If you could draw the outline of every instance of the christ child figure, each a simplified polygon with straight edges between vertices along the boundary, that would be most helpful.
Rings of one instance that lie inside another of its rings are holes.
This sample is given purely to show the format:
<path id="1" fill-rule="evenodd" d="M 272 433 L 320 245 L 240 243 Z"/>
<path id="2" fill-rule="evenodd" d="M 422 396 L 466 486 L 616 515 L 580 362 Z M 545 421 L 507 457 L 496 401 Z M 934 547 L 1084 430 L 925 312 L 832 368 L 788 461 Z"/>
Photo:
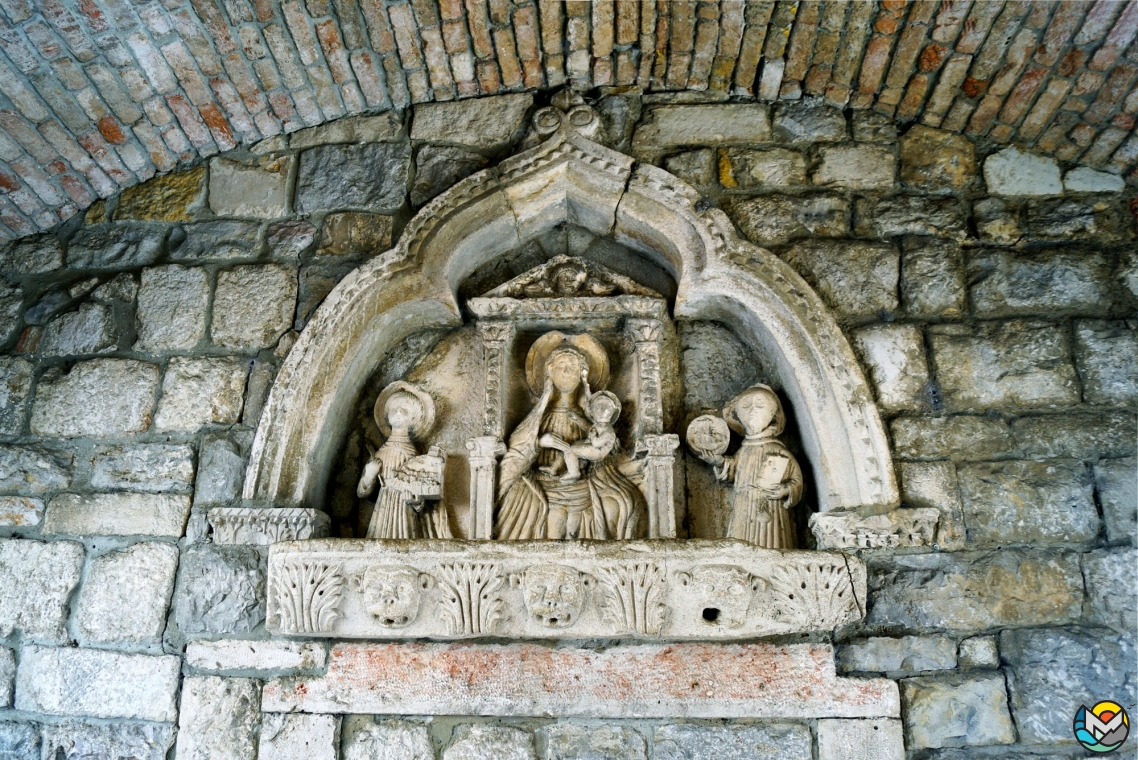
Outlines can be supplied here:
<path id="1" fill-rule="evenodd" d="M 580 479 L 580 459 L 595 462 L 601 461 L 611 453 L 617 444 L 617 437 L 613 423 L 617 418 L 621 410 L 621 402 L 612 392 L 602 391 L 591 394 L 587 402 L 586 412 L 592 424 L 585 440 L 568 446 L 563 449 L 566 468 L 566 472 L 561 479 L 566 482 Z"/>

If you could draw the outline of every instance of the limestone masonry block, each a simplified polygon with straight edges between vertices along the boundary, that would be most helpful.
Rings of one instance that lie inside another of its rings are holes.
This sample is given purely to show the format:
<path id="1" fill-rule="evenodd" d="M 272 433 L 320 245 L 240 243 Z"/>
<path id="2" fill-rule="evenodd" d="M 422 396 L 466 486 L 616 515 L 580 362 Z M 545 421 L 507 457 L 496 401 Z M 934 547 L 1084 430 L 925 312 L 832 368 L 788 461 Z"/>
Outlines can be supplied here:
<path id="1" fill-rule="evenodd" d="M 23 310 L 23 293 L 19 288 L 10 286 L 0 281 L 0 316 L 4 319 L 0 324 L 0 335 L 6 343 L 20 329 L 20 315 Z"/>
<path id="2" fill-rule="evenodd" d="M 239 444 L 227 437 L 208 437 L 202 443 L 199 470 L 194 493 L 194 500 L 197 505 L 223 504 L 231 502 L 238 497 L 244 474 L 245 460 L 241 453 Z"/>
<path id="3" fill-rule="evenodd" d="M 73 457 L 69 452 L 52 450 L 34 446 L 0 445 L 0 489 L 35 494 L 66 488 L 70 485 Z"/>
<path id="4" fill-rule="evenodd" d="M 1073 630 L 1042 629 L 1038 630 L 1007 630 L 1000 633 L 1000 651 L 1006 667 L 1008 687 L 1021 741 L 1026 744 L 1051 745 L 1069 740 L 1072 718 L 1078 708 L 1089 699 L 1114 699 L 1131 704 L 1138 696 L 1138 684 L 1134 677 L 1133 664 L 1137 655 L 1132 631 L 1121 635 L 1106 629 Z M 1100 694 L 1116 695 L 1112 697 L 1087 696 Z M 1126 591 L 1131 592 L 1132 579 Z"/>
<path id="5" fill-rule="evenodd" d="M 375 720 L 370 716 L 350 715 L 345 717 L 342 728 L 342 760 L 435 760 L 435 754 L 426 725 L 402 720 Z"/>
<path id="6" fill-rule="evenodd" d="M 221 261 L 244 260 L 258 257 L 260 249 L 260 224 L 250 222 L 225 220 L 187 224 L 175 229 L 170 238 L 170 258 L 178 262 L 193 263 L 210 260 Z"/>
<path id="7" fill-rule="evenodd" d="M 257 680 L 213 677 L 191 677 L 183 681 L 176 750 L 178 760 L 257 760 L 257 734 L 261 724 L 260 701 L 261 682 Z"/>
<path id="8" fill-rule="evenodd" d="M 815 185 L 828 186 L 858 190 L 887 190 L 893 187 L 895 176 L 895 158 L 892 150 L 882 146 L 861 144 L 861 145 L 826 146 L 819 149 L 820 164 L 814 172 L 812 179 Z"/>
<path id="9" fill-rule="evenodd" d="M 525 125 L 527 114 L 533 104 L 533 94 L 519 93 L 479 99 L 416 105 L 413 110 L 410 136 L 412 140 L 447 144 L 493 152 L 501 150 L 519 138 Z"/>
<path id="10" fill-rule="evenodd" d="M 989 676 L 940 678 L 927 677 L 907 679 L 901 682 L 903 697 L 907 712 L 906 733 L 908 749 L 1009 744 L 1016 742 L 1016 734 L 1009 710 L 1003 675 L 997 673 Z"/>
<path id="11" fill-rule="evenodd" d="M 1026 458 L 1058 458 L 1069 457 L 1090 462 L 1103 457 L 1122 457 L 1134 455 L 1138 443 L 1133 434 L 1135 426 L 1135 413 L 1128 411 L 1111 411 L 1091 414 L 1044 414 L 1020 417 L 1012 422 L 1012 432 L 1019 454 Z"/>
<path id="12" fill-rule="evenodd" d="M 1111 302 L 1110 270 L 1104 258 L 1089 252 L 1071 252 L 1059 250 L 1025 253 L 1003 250 L 980 251 L 971 256 L 968 267 L 968 279 L 972 282 L 971 295 L 975 313 L 981 317 L 1094 312 L 1109 309 Z"/>
<path id="13" fill-rule="evenodd" d="M 946 550 L 955 550 L 963 548 L 965 541 L 965 527 L 956 466 L 950 461 L 929 462 L 898 462 L 897 473 L 900 481 L 903 505 L 916 508 L 934 508 L 940 511 L 940 519 L 937 528 L 936 541 L 940 548 Z"/>
<path id="14" fill-rule="evenodd" d="M 296 271 L 273 265 L 259 266 L 243 266 L 219 273 L 214 300 L 211 334 L 214 343 L 221 346 L 249 350 L 270 347 L 292 325 L 297 293 Z"/>
<path id="15" fill-rule="evenodd" d="M 1063 190 L 1059 167 L 1055 159 L 1028 153 L 1013 146 L 989 156 L 984 161 L 983 172 L 988 191 L 991 195 L 1014 196 L 1059 195 Z"/>
<path id="16" fill-rule="evenodd" d="M 477 724 L 460 726 L 455 730 L 452 744 L 442 753 L 442 760 L 536 760 L 532 735 L 519 729 Z"/>
<path id="17" fill-rule="evenodd" d="M 183 554 L 174 603 L 174 618 L 182 634 L 225 634 L 250 632 L 264 620 L 264 572 L 257 550 L 244 547 L 217 547 L 206 545 L 191 546 Z"/>
<path id="18" fill-rule="evenodd" d="M 707 725 L 687 723 L 659 726 L 654 732 L 653 757 L 658 760 L 812 760 L 810 729 L 804 725 L 781 723 L 768 723 L 748 725 Z"/>
<path id="19" fill-rule="evenodd" d="M 695 186 L 710 186 L 718 175 L 716 153 L 711 149 L 704 148 L 680 153 L 664 158 L 664 168 L 671 173 Z"/>
<path id="20" fill-rule="evenodd" d="M 68 356 L 100 353 L 114 347 L 117 341 L 117 336 L 111 310 L 104 305 L 93 303 L 84 303 L 77 310 L 60 315 L 52 320 L 44 327 L 37 343 L 28 346 L 29 349 L 43 356 Z"/>
<path id="21" fill-rule="evenodd" d="M 312 224 L 306 221 L 283 221 L 268 226 L 266 233 L 266 241 L 269 252 L 273 258 L 283 261 L 295 262 L 302 253 L 309 249 L 316 240 L 317 228 Z M 338 215 L 332 214 L 327 219 Z"/>
<path id="22" fill-rule="evenodd" d="M 970 332 L 951 326 L 933 326 L 930 330 L 933 358 L 946 406 L 957 411 L 967 411 L 999 408 L 1009 410 L 1071 405 L 1079 402 L 1078 382 L 1070 354 L 1070 347 L 1066 331 L 1056 325 L 1032 321 L 983 322 Z"/>
<path id="23" fill-rule="evenodd" d="M 66 721 L 61 723 L 45 724 L 43 731 L 43 739 L 45 756 L 65 760 L 92 760 L 96 758 L 140 760 L 165 760 L 174 738 L 173 725 L 136 724 L 122 723 L 104 724 L 76 721 Z"/>
<path id="24" fill-rule="evenodd" d="M 897 248 L 887 244 L 816 240 L 810 239 L 792 247 L 785 255 L 788 261 L 816 286 L 821 295 L 841 316 L 867 316 L 896 310 L 898 306 L 897 288 L 900 258 Z"/>
<path id="25" fill-rule="evenodd" d="M 34 434 L 52 437 L 113 437 L 142 432 L 149 428 L 158 384 L 158 367 L 152 364 L 126 359 L 96 359 L 75 364 L 68 374 L 46 373 L 38 385 L 31 415 L 31 429 Z"/>
<path id="26" fill-rule="evenodd" d="M 869 370 L 876 390 L 879 403 L 887 410 L 919 410 L 925 403 L 925 393 L 929 378 L 922 331 L 916 325 L 882 325 L 859 330 L 854 335 L 854 340 Z"/>
<path id="27" fill-rule="evenodd" d="M 1131 634 L 1138 630 L 1138 591 L 1133 586 L 1133 571 L 1138 565 L 1138 549 L 1130 549 L 1097 551 L 1085 556 L 1083 562 L 1083 571 L 1087 589 L 1090 620 L 1096 624 L 1108 626 L 1122 634 Z"/>
<path id="28" fill-rule="evenodd" d="M 839 672 L 893 672 L 916 673 L 925 671 L 950 670 L 957 666 L 957 645 L 955 639 L 939 636 L 906 636 L 899 638 L 875 637 L 852 641 L 837 649 L 837 661 Z"/>
<path id="29" fill-rule="evenodd" d="M 65 628 L 68 600 L 80 577 L 84 554 L 82 545 L 72 541 L 43 542 L 18 539 L 0 539 L 0 588 L 5 590 L 0 596 L 0 637 L 8 637 L 18 630 L 24 640 L 63 644 L 67 639 Z"/>
<path id="30" fill-rule="evenodd" d="M 649 108 L 633 137 L 632 147 L 636 154 L 676 148 L 688 145 L 716 145 L 723 144 L 765 142 L 772 139 L 768 107 L 760 104 L 734 104 L 730 105 L 680 105 Z"/>
<path id="31" fill-rule="evenodd" d="M 321 244 L 316 253 L 322 255 L 373 255 L 389 249 L 392 243 L 392 218 L 388 216 L 356 212 L 331 213 L 325 217 L 321 233 Z"/>
<path id="32" fill-rule="evenodd" d="M 63 266 L 63 247 L 56 235 L 50 233 L 19 238 L 0 247 L 0 271 L 8 274 L 19 275 L 41 274 L 58 269 Z"/>
<path id="33" fill-rule="evenodd" d="M 644 737 L 637 731 L 631 728 L 615 725 L 587 726 L 561 723 L 546 727 L 541 731 L 545 748 L 541 760 L 578 760 L 584 758 L 594 758 L 601 760 L 647 760 L 647 747 Z"/>
<path id="34" fill-rule="evenodd" d="M 174 357 L 168 364 L 162 387 L 162 394 L 155 419 L 155 426 L 158 431 L 194 432 L 204 425 L 232 425 L 240 420 L 249 361 L 241 359 L 188 358 Z"/>
<path id="35" fill-rule="evenodd" d="M 1085 193 L 1122 192 L 1125 188 L 1125 183 L 1122 177 L 1106 172 L 1099 171 L 1083 166 L 1068 171 L 1063 178 L 1064 189 L 1070 193 Z"/>
<path id="36" fill-rule="evenodd" d="M 1138 331 L 1127 322 L 1081 321 L 1075 323 L 1076 351 L 1076 365 L 1083 382 L 1084 400 L 1093 403 L 1131 406 L 1138 398 Z"/>
<path id="37" fill-rule="evenodd" d="M 1051 543 L 1075 543 L 1092 540 L 1098 535 L 1100 523 L 1094 502 L 1090 471 L 1083 463 L 1072 460 L 1014 461 L 967 464 L 959 468 L 960 487 L 969 543 L 974 546 L 993 547 L 1014 544 L 1045 545 Z"/>
<path id="38" fill-rule="evenodd" d="M 140 351 L 153 353 L 194 348 L 205 334 L 209 288 L 205 269 L 171 265 L 144 269 L 139 290 L 137 318 L 138 336 L 136 347 Z"/>
<path id="39" fill-rule="evenodd" d="M 390 111 L 373 116 L 345 117 L 314 127 L 296 132 L 289 136 L 289 147 L 295 150 L 328 144 L 386 142 L 397 140 L 403 137 L 403 126 L 398 113 Z"/>
<path id="40" fill-rule="evenodd" d="M 857 220 L 856 233 L 864 236 L 891 237 L 902 235 L 932 236 L 964 241 L 969 236 L 964 205 L 956 199 L 915 196 L 893 196 L 877 200 L 859 199 L 856 212 Z"/>
<path id="41" fill-rule="evenodd" d="M 176 698 L 181 666 L 181 657 L 126 654 L 91 649 L 23 647 L 16 685 L 16 709 L 58 715 L 103 718 L 121 718 L 172 723 L 178 715 Z"/>
<path id="42" fill-rule="evenodd" d="M 1138 469 L 1138 459 L 1131 457 L 1122 459 L 1105 459 L 1097 463 L 1094 468 L 1096 487 L 1101 505 L 1108 538 L 1112 541 L 1124 540 L 1129 537 L 1134 544 L 1138 545 L 1138 478 L 1134 477 Z"/>
<path id="43" fill-rule="evenodd" d="M 1010 428 L 1003 420 L 971 415 L 934 417 L 903 417 L 892 420 L 891 429 L 896 455 L 904 459 L 935 460 L 948 458 L 968 461 L 995 458 L 1006 454 L 1013 446 Z"/>
<path id="44" fill-rule="evenodd" d="M 67 267 L 76 270 L 88 270 L 123 269 L 147 265 L 155 262 L 162 252 L 166 236 L 165 228 L 152 225 L 122 224 L 102 224 L 80 229 L 70 241 L 67 251 Z"/>
<path id="45" fill-rule="evenodd" d="M 389 143 L 370 143 L 363 145 L 327 145 L 309 149 L 301 153 L 296 188 L 296 210 L 300 215 L 330 210 L 350 210 L 391 213 L 403 206 L 411 171 L 411 150 L 408 145 Z"/>
<path id="46" fill-rule="evenodd" d="M 1084 590 L 1078 555 L 1073 553 L 1003 549 L 986 553 L 949 553 L 901 556 L 872 562 L 870 566 L 870 594 L 875 602 L 867 614 L 866 624 L 916 629 L 943 629 L 978 631 L 1004 626 L 1054 625 L 1077 621 L 1081 616 Z"/>
<path id="47" fill-rule="evenodd" d="M 0 721 L 0 752 L 6 753 L 5 760 L 41 760 L 41 739 L 39 726 L 34 723 L 7 721 Z"/>
<path id="48" fill-rule="evenodd" d="M 901 180 L 906 186 L 927 192 L 948 193 L 968 187 L 976 176 L 976 159 L 973 143 L 966 137 L 921 125 L 915 125 L 900 139 L 901 157 Z"/>
<path id="49" fill-rule="evenodd" d="M 486 166 L 488 160 L 479 154 L 457 147 L 425 145 L 417 150 L 415 164 L 415 178 L 410 191 L 410 199 L 412 206 L 419 207 L 459 181 Z"/>
<path id="50" fill-rule="evenodd" d="M 213 641 L 194 642 L 188 645 L 186 651 L 186 663 L 195 669 L 222 674 L 239 674 L 244 672 L 269 673 L 318 670 L 324 668 L 327 653 L 325 645 L 321 642 L 273 640 L 221 640 Z"/>
<path id="51" fill-rule="evenodd" d="M 188 221 L 193 218 L 195 210 L 201 205 L 206 176 L 206 166 L 198 166 L 185 171 L 177 172 L 156 178 L 122 192 L 115 214 L 115 220 L 131 219 L 149 221 Z"/>
<path id="52" fill-rule="evenodd" d="M 19 435 L 23 429 L 23 424 L 26 417 L 26 403 L 30 390 L 33 371 L 32 365 L 24 359 L 15 357 L 0 357 L 0 435 Z"/>
<path id="53" fill-rule="evenodd" d="M 120 493 L 90 495 L 64 494 L 53 499 L 48 505 L 43 528 L 45 534 L 82 536 L 105 535 L 140 535 L 182 537 L 190 507 L 189 495 Z"/>
<path id="54" fill-rule="evenodd" d="M 0 500 L 0 527 L 33 527 L 39 524 L 42 520 L 45 508 L 44 502 L 38 498 L 14 496 L 2 496 Z"/>
<path id="55" fill-rule="evenodd" d="M 6 647 L 0 647 L 0 708 L 12 707 L 13 701 L 13 693 L 16 669 L 14 651 Z"/>
<path id="56" fill-rule="evenodd" d="M 808 145 L 820 142 L 836 142 L 844 140 L 848 137 L 846 120 L 842 110 L 825 104 L 821 99 L 814 98 L 788 103 L 781 103 L 775 108 L 773 132 L 775 140 L 798 145 Z"/>
<path id="57" fill-rule="evenodd" d="M 778 148 L 763 150 L 740 148 L 725 148 L 718 151 L 718 174 L 720 183 L 725 187 L 747 189 L 765 186 L 785 187 L 806 184 L 806 165 L 803 155 L 795 151 Z"/>
<path id="58" fill-rule="evenodd" d="M 340 736 L 340 717 L 332 715 L 306 715 L 302 714 L 288 715 L 271 713 L 263 715 L 257 755 L 257 760 L 339 760 Z"/>
<path id="59" fill-rule="evenodd" d="M 1000 662 L 997 636 L 977 636 L 962 640 L 959 645 L 958 661 L 961 669 L 990 668 L 995 668 L 999 666 Z"/>
<path id="60" fill-rule="evenodd" d="M 850 208 L 848 202 L 837 196 L 815 196 L 803 197 L 776 195 L 766 195 L 753 198 L 730 198 L 725 200 L 725 209 L 747 238 L 760 245 L 767 246 L 778 246 L 800 238 L 823 237 L 843 237 L 849 233 Z"/>
<path id="61" fill-rule="evenodd" d="M 77 629 L 81 643 L 124 647 L 160 644 L 165 625 L 179 555 L 177 545 L 164 543 L 146 542 L 92 559 L 78 600 Z"/>
<path id="62" fill-rule="evenodd" d="M 186 492 L 192 486 L 194 479 L 194 452 L 190 446 L 171 444 L 144 444 L 136 446 L 103 446 L 96 448 L 91 463 L 90 483 L 95 488 L 107 491 L 119 489 L 146 492 Z"/>
<path id="63" fill-rule="evenodd" d="M 824 719 L 818 721 L 818 760 L 905 760 L 905 750 L 902 721 L 894 719 L 866 720 L 840 720 Z"/>
<path id="64" fill-rule="evenodd" d="M 1024 228 L 1020 213 L 1016 206 L 1001 198 L 995 197 L 988 197 L 977 200 L 973 205 L 973 217 L 980 239 L 996 243 L 1014 243 L 1024 235 Z"/>
<path id="65" fill-rule="evenodd" d="M 209 206 L 214 213 L 223 217 L 249 217 L 265 219 L 275 219 L 288 214 L 288 201 L 287 186 L 293 160 L 291 156 L 263 158 L 254 165 L 218 158 L 211 161 L 209 171 Z"/>

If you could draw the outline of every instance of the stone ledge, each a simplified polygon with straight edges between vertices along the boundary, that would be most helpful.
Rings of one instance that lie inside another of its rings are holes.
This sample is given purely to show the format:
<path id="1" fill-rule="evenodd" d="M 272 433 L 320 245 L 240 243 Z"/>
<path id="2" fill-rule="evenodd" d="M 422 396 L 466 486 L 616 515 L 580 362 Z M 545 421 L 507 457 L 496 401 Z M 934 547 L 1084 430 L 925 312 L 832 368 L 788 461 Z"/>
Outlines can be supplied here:
<path id="1" fill-rule="evenodd" d="M 602 650 L 523 644 L 506 645 L 409 643 L 367 644 L 339 644 L 332 649 L 327 675 L 317 678 L 290 677 L 271 680 L 263 689 L 262 707 L 267 712 L 348 713 L 358 714 L 620 718 L 778 718 L 782 719 L 900 717 L 898 686 L 889 680 L 840 678 L 836 674 L 833 649 L 829 644 L 770 645 L 656 644 L 614 647 Z"/>

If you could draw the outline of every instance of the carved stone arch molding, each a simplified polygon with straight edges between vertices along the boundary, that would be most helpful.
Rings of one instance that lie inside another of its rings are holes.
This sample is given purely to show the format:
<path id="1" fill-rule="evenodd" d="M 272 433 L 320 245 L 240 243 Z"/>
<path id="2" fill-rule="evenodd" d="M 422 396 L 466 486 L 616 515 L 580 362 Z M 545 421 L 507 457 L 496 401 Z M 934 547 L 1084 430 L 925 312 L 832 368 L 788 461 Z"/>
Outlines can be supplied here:
<path id="1" fill-rule="evenodd" d="M 680 319 L 717 320 L 733 324 L 740 337 L 768 352 L 798 418 L 804 447 L 812 463 L 820 510 L 877 513 L 895 508 L 900 500 L 886 436 L 870 390 L 849 344 L 817 293 L 788 265 L 768 251 L 740 238 L 725 214 L 705 203 L 693 187 L 657 167 L 641 164 L 586 137 L 589 131 L 572 123 L 578 108 L 564 115 L 549 108 L 539 112 L 529 142 L 545 137 L 538 145 L 462 181 L 424 207 L 409 224 L 397 245 L 347 276 L 324 301 L 288 355 L 275 382 L 257 431 L 243 489 L 245 501 L 283 507 L 320 507 L 342 430 L 361 389 L 386 352 L 416 330 L 458 326 L 462 321 L 456 295 L 462 280 L 479 268 L 563 222 L 578 225 L 639 252 L 670 272 L 678 285 L 673 314 Z"/>

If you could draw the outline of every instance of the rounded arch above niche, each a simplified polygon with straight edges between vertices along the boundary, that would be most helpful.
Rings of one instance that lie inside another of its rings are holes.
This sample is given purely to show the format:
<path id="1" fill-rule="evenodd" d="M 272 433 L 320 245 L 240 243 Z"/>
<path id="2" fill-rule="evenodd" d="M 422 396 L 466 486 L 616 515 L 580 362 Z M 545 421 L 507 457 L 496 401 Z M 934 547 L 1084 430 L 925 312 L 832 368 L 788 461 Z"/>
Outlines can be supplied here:
<path id="1" fill-rule="evenodd" d="M 456 293 L 472 273 L 558 225 L 571 224 L 612 239 L 667 271 L 678 285 L 673 306 L 674 318 L 725 322 L 772 358 L 781 382 L 798 418 L 804 447 L 813 467 L 819 509 L 873 512 L 897 507 L 899 498 L 886 436 L 871 394 L 851 348 L 818 295 L 783 260 L 739 237 L 724 213 L 707 205 L 693 188 L 660 168 L 641 164 L 590 139 L 588 124 L 572 124 L 575 110 L 565 115 L 544 108 L 527 143 L 536 146 L 466 179 L 429 203 L 412 219 L 397 245 L 347 276 L 324 301 L 289 354 L 275 382 L 257 430 L 243 491 L 246 501 L 281 506 L 320 507 L 340 439 L 334 432 L 346 425 L 359 392 L 387 351 L 418 330 L 461 326 L 463 319 Z"/>

